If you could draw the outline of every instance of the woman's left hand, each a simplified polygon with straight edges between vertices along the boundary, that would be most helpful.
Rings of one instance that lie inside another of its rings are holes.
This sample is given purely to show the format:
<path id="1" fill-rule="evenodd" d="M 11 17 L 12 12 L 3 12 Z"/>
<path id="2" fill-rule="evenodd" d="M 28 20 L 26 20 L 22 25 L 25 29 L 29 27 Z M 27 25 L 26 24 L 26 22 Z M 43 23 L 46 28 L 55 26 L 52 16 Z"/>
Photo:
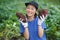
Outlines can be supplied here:
<path id="1" fill-rule="evenodd" d="M 42 17 L 41 15 L 39 19 L 38 17 L 38 25 L 41 25 L 44 21 L 46 19 L 47 15 L 46 14 L 45 18 L 43 14 Z"/>

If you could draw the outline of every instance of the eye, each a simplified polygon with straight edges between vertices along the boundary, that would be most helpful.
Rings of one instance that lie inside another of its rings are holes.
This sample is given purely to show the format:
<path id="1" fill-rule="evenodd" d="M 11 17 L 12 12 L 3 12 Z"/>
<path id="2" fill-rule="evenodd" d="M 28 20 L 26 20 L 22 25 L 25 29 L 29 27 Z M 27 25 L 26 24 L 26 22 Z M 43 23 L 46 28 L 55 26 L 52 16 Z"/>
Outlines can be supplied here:
<path id="1" fill-rule="evenodd" d="M 34 10 L 34 8 L 31 8 L 31 10 Z"/>
<path id="2" fill-rule="evenodd" d="M 30 9 L 28 6 L 27 9 Z"/>

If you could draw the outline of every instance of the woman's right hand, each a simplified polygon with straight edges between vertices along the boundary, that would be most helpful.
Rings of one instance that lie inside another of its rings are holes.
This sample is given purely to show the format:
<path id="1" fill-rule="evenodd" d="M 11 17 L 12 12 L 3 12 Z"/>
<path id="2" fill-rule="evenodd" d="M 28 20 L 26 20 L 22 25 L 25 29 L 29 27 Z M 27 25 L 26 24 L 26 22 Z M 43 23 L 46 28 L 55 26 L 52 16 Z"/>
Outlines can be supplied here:
<path id="1" fill-rule="evenodd" d="M 26 21 L 27 22 L 23 22 L 23 19 L 20 18 L 19 20 L 22 24 L 24 27 L 25 28 L 29 27 L 28 26 L 28 22 Z M 27 19 L 26 18 L 26 20 L 27 20 Z"/>

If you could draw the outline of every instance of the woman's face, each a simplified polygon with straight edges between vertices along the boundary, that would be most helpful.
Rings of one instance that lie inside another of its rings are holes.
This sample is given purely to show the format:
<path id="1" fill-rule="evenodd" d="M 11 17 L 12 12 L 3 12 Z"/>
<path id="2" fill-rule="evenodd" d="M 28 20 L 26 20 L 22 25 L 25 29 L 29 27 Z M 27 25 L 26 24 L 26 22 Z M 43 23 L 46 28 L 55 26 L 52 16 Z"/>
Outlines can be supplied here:
<path id="1" fill-rule="evenodd" d="M 32 5 L 28 5 L 26 8 L 27 15 L 28 17 L 33 16 L 34 16 L 36 12 L 36 8 Z"/>

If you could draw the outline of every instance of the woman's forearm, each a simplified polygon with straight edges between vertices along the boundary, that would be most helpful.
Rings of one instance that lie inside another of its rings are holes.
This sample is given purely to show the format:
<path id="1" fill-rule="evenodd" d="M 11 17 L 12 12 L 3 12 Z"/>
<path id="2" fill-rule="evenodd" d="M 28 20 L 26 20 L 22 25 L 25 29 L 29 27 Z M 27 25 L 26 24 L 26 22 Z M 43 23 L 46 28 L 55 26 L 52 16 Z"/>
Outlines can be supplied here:
<path id="1" fill-rule="evenodd" d="M 43 36 L 44 30 L 42 27 L 42 26 L 39 25 L 38 28 L 38 36 L 41 37 Z"/>
<path id="2" fill-rule="evenodd" d="M 28 40 L 29 39 L 29 35 L 28 28 L 25 28 L 24 33 L 25 40 L 26 38 Z"/>

